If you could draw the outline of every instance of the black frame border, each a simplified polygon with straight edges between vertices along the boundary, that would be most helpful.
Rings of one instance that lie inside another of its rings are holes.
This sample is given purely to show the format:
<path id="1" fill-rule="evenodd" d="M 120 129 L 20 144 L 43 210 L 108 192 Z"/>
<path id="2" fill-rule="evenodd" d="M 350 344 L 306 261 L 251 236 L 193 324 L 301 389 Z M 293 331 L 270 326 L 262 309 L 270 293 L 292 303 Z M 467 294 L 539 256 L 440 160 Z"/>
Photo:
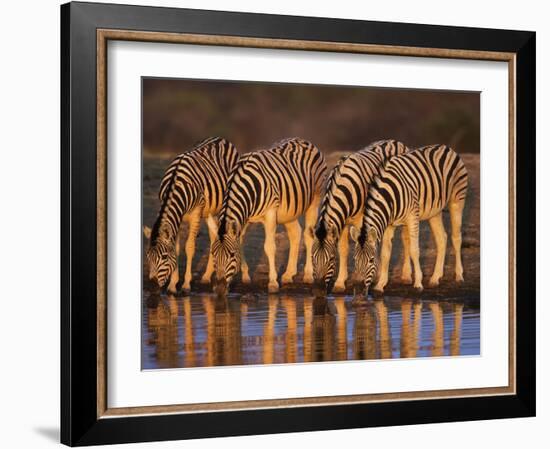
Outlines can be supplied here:
<path id="1" fill-rule="evenodd" d="M 61 386 L 61 442 L 71 446 L 339 429 L 535 416 L 535 284 L 535 58 L 536 36 L 533 32 L 304 17 L 74 2 L 61 6 Z M 97 154 L 96 77 L 96 30 L 100 28 L 332 42 L 507 52 L 516 53 L 516 199 L 516 237 L 516 299 L 516 395 L 402 401 L 396 402 L 302 407 L 106 418 L 97 417 L 97 227 L 96 158 Z"/>

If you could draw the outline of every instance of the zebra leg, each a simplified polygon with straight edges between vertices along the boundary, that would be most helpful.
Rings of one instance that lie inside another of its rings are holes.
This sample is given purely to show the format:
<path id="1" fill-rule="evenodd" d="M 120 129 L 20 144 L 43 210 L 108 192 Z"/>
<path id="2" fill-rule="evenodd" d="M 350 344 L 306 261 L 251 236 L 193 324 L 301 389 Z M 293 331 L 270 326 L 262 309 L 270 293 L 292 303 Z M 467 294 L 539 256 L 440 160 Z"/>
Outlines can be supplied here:
<path id="1" fill-rule="evenodd" d="M 277 272 L 275 262 L 276 247 L 275 238 L 277 222 L 275 209 L 269 210 L 264 219 L 265 238 L 264 249 L 268 260 L 269 268 L 269 272 L 268 293 L 276 293 L 279 289 L 279 285 L 277 281 Z"/>
<path id="2" fill-rule="evenodd" d="M 304 270 L 303 281 L 305 283 L 312 284 L 313 282 L 312 248 L 314 239 L 310 232 L 308 232 L 308 228 L 314 228 L 317 220 L 318 208 L 320 201 L 320 195 L 317 194 L 312 200 L 312 201 L 305 213 L 305 224 L 303 233 L 306 250 L 306 258 Z"/>
<path id="3" fill-rule="evenodd" d="M 302 229 L 297 219 L 295 221 L 285 224 L 286 229 L 289 241 L 289 249 L 288 262 L 286 270 L 282 277 L 282 283 L 285 284 L 292 283 L 293 279 L 297 272 L 297 265 L 299 253 L 301 234 Z"/>
<path id="4" fill-rule="evenodd" d="M 243 244 L 245 235 L 248 225 L 246 223 L 241 232 L 240 239 L 241 262 L 241 280 L 243 284 L 250 284 L 251 280 L 249 273 L 249 268 L 245 258 L 244 248 Z"/>
<path id="5" fill-rule="evenodd" d="M 170 280 L 169 284 L 167 288 L 168 293 L 174 294 L 177 293 L 177 284 L 179 280 L 179 264 L 178 262 L 176 270 L 173 271 L 170 276 Z M 179 231 L 176 237 L 176 249 L 175 247 L 176 255 L 176 259 L 179 263 L 180 249 L 180 236 Z"/>
<path id="6" fill-rule="evenodd" d="M 430 286 L 434 287 L 439 285 L 439 282 L 444 272 L 444 265 L 447 242 L 447 235 L 444 228 L 441 212 L 439 214 L 433 217 L 428 221 L 436 244 L 437 252 L 436 260 L 433 273 L 429 283 Z"/>
<path id="7" fill-rule="evenodd" d="M 422 282 L 422 272 L 420 264 L 419 237 L 419 224 L 418 215 L 410 217 L 407 223 L 409 233 L 410 245 L 410 252 L 412 260 L 414 272 L 414 288 L 420 291 L 424 290 L 423 289 Z"/>
<path id="8" fill-rule="evenodd" d="M 463 209 L 465 203 L 463 199 L 449 204 L 452 234 L 452 242 L 455 254 L 455 278 L 456 282 L 464 282 L 463 273 L 463 269 L 461 257 L 461 245 L 462 241 L 461 232 Z"/>
<path id="9" fill-rule="evenodd" d="M 186 292 L 190 291 L 192 275 L 192 260 L 195 252 L 196 242 L 196 238 L 200 227 L 201 215 L 201 208 L 197 208 L 190 214 L 188 222 L 189 222 L 188 234 L 185 246 L 186 260 L 186 268 L 184 276 L 184 282 L 181 288 Z"/>
<path id="10" fill-rule="evenodd" d="M 173 294 L 177 293 L 177 284 L 179 280 L 179 270 L 177 269 L 175 270 L 174 270 L 170 276 L 170 280 L 169 284 L 167 288 L 168 293 Z"/>
<path id="11" fill-rule="evenodd" d="M 334 285 L 333 290 L 336 293 L 345 291 L 345 283 L 348 277 L 348 268 L 347 266 L 349 250 L 349 226 L 345 226 L 341 233 L 340 238 L 338 243 L 339 261 L 339 270 L 337 278 Z"/>
<path id="12" fill-rule="evenodd" d="M 214 260 L 212 255 L 212 251 L 210 249 L 207 265 L 204 273 L 200 281 L 201 284 L 209 284 L 211 280 L 212 275 L 214 271 Z M 206 220 L 208 229 L 210 244 L 210 248 L 216 237 L 217 231 L 217 220 L 213 215 L 209 215 Z"/>
<path id="13" fill-rule="evenodd" d="M 410 259 L 410 243 L 409 232 L 407 226 L 403 226 L 401 230 L 401 234 L 403 250 L 403 261 L 401 279 L 402 283 L 407 284 L 407 285 L 412 284 L 412 269 Z"/>
<path id="14" fill-rule="evenodd" d="M 395 226 L 388 226 L 385 231 L 383 237 L 382 242 L 379 271 L 378 279 L 376 284 L 374 290 L 381 292 L 383 292 L 385 286 L 387 285 L 389 276 L 389 263 L 391 255 L 392 245 L 392 241 L 394 234 L 395 230 Z"/>

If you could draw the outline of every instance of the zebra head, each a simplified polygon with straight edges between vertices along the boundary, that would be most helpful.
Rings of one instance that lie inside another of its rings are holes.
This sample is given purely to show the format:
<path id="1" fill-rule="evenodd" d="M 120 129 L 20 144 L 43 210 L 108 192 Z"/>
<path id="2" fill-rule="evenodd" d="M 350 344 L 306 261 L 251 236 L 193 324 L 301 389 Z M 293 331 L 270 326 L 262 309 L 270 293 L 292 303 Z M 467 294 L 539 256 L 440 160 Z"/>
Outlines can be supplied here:
<path id="1" fill-rule="evenodd" d="M 237 227 L 235 221 L 226 222 L 225 229 L 220 229 L 216 238 L 212 244 L 211 250 L 214 262 L 215 273 L 214 282 L 214 292 L 219 296 L 224 296 L 228 294 L 229 285 L 233 278 L 239 272 L 241 261 L 241 252 Z"/>
<path id="2" fill-rule="evenodd" d="M 178 270 L 176 243 L 169 237 L 169 233 L 162 229 L 155 240 L 151 239 L 149 248 L 146 253 L 146 258 L 149 274 L 149 279 L 156 282 L 161 289 L 167 284 L 173 272 Z M 144 229 L 145 235 L 150 237 L 150 230 Z"/>
<path id="3" fill-rule="evenodd" d="M 355 294 L 359 295 L 362 294 L 367 295 L 370 286 L 377 271 L 378 265 L 376 257 L 377 247 L 378 243 L 376 231 L 373 227 L 369 227 L 365 224 L 363 224 L 361 231 L 352 226 L 350 229 L 350 235 L 355 244 L 354 254 L 355 274 Z"/>
<path id="4" fill-rule="evenodd" d="M 315 229 L 309 228 L 310 235 L 313 239 L 312 252 L 312 260 L 314 281 L 316 289 L 321 293 L 330 293 L 334 283 L 334 276 L 336 268 L 336 259 L 338 239 L 338 230 L 333 226 L 326 227 L 325 223 L 321 223 Z"/>

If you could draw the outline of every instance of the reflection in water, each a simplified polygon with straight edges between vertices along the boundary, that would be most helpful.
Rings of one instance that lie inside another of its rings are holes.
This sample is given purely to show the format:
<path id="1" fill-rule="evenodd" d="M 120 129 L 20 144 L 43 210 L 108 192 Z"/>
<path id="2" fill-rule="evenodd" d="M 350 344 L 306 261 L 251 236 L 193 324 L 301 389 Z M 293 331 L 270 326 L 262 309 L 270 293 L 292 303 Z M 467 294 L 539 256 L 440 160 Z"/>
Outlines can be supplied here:
<path id="1" fill-rule="evenodd" d="M 376 321 L 373 310 L 370 307 L 366 308 L 362 307 L 356 311 L 354 323 L 353 342 L 353 359 L 376 359 L 376 352 L 375 338 L 376 330 Z"/>
<path id="2" fill-rule="evenodd" d="M 203 304 L 207 322 L 206 327 L 206 366 L 218 366 L 242 364 L 240 334 L 241 336 L 241 330 L 240 309 L 230 308 L 228 300 L 220 300 L 212 296 L 203 298 Z"/>
<path id="3" fill-rule="evenodd" d="M 335 298 L 334 303 L 337 315 L 337 323 L 336 346 L 336 360 L 347 360 L 348 342 L 347 333 L 348 335 L 347 325 L 348 327 L 348 317 L 345 300 L 345 296 L 340 296 Z"/>
<path id="4" fill-rule="evenodd" d="M 275 295 L 269 295 L 268 300 L 268 307 L 267 318 L 266 323 L 264 327 L 263 338 L 263 364 L 270 364 L 274 363 L 275 329 L 275 323 L 277 311 L 278 301 L 278 297 Z"/>
<path id="5" fill-rule="evenodd" d="M 402 321 L 401 328 L 401 333 L 400 356 L 403 358 L 413 358 L 417 356 L 418 346 L 418 339 L 422 316 L 422 305 L 420 301 L 414 302 L 409 299 L 403 299 L 401 306 Z"/>
<path id="6" fill-rule="evenodd" d="M 192 318 L 191 302 L 190 298 L 184 298 L 183 301 L 184 318 L 185 322 L 184 329 L 185 334 L 184 339 L 184 366 L 191 367 L 196 366 L 195 350 L 194 343 L 193 327 Z"/>
<path id="7" fill-rule="evenodd" d="M 235 298 L 220 300 L 209 294 L 178 298 L 172 295 L 148 298 L 144 303 L 142 364 L 144 369 L 259 364 L 402 358 L 441 356 L 476 355 L 480 353 L 479 302 L 437 301 L 423 301 L 404 298 L 389 298 L 373 300 L 360 307 L 352 307 L 350 297 L 338 296 L 326 300 L 294 295 L 268 295 L 248 303 Z"/>
<path id="8" fill-rule="evenodd" d="M 284 296 L 281 300 L 286 314 L 287 328 L 285 339 L 285 345 L 286 349 L 285 354 L 285 363 L 293 363 L 297 361 L 297 345 L 298 341 L 297 326 L 297 316 L 296 301 L 288 296 Z"/>
<path id="9" fill-rule="evenodd" d="M 457 304 L 453 304 L 454 312 L 454 326 L 451 334 L 450 341 L 450 355 L 455 356 L 460 355 L 460 339 L 461 333 L 462 315 L 464 304 L 455 303 Z"/>
<path id="10" fill-rule="evenodd" d="M 311 345 L 313 345 L 312 352 L 312 361 L 317 362 L 335 360 L 334 351 L 334 341 L 335 319 L 333 315 L 328 313 L 322 314 L 314 313 L 313 316 Z"/>
<path id="11" fill-rule="evenodd" d="M 375 300 L 375 309 L 378 322 L 379 334 L 378 338 L 379 356 L 378 358 L 385 359 L 392 357 L 392 353 L 391 336 L 389 330 L 389 324 L 388 309 L 383 300 Z"/>
<path id="12" fill-rule="evenodd" d="M 440 304 L 436 302 L 429 303 L 429 307 L 433 317 L 433 328 L 434 326 L 432 337 L 433 344 L 432 351 L 432 356 L 443 356 L 444 344 L 443 319 L 443 312 Z"/>
<path id="13" fill-rule="evenodd" d="M 166 299 L 159 298 L 149 302 L 147 310 L 147 318 L 149 334 L 149 342 L 154 349 L 156 359 L 158 366 L 164 368 L 169 367 L 178 366 L 182 363 L 179 359 L 178 351 L 173 350 L 178 341 L 178 304 L 174 296 L 170 296 Z"/>

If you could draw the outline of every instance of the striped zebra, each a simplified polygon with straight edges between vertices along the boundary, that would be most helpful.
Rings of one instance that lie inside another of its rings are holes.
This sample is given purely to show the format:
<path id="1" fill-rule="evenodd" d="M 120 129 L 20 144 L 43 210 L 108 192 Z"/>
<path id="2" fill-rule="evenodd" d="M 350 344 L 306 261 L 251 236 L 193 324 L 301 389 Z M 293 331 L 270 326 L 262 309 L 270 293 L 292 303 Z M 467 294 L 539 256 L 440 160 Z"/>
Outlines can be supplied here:
<path id="1" fill-rule="evenodd" d="M 363 280 L 366 294 L 377 269 L 376 255 L 378 246 L 382 240 L 382 249 L 380 261 L 381 268 L 375 289 L 382 292 L 388 280 L 388 269 L 393 235 L 396 226 L 404 225 L 408 227 L 410 249 L 414 270 L 414 288 L 422 290 L 422 273 L 419 260 L 419 221 L 428 220 L 436 243 L 437 253 L 434 270 L 430 280 L 430 286 L 437 286 L 443 274 L 447 237 L 443 224 L 442 215 L 443 209 L 448 206 L 450 213 L 452 232 L 452 242 L 455 254 L 455 278 L 457 282 L 463 281 L 463 269 L 461 259 L 461 233 L 462 217 L 468 186 L 468 175 L 462 159 L 450 147 L 443 145 L 430 145 L 391 159 L 385 166 L 369 190 L 361 230 L 354 227 L 350 231 L 352 238 L 356 242 L 354 258 L 356 271 Z"/>
<path id="2" fill-rule="evenodd" d="M 369 186 L 385 162 L 394 156 L 406 153 L 408 149 L 403 143 L 395 140 L 382 140 L 373 143 L 361 150 L 341 158 L 330 173 L 316 226 L 308 230 L 314 239 L 312 251 L 314 276 L 316 285 L 323 290 L 331 290 L 335 269 L 335 265 L 337 250 L 339 257 L 339 272 L 334 287 L 334 292 L 341 292 L 345 290 L 345 283 L 348 276 L 349 226 L 361 227 L 364 206 Z M 405 249 L 402 276 L 403 280 L 410 283 L 411 277 L 410 257 Z M 402 237 L 404 241 L 404 248 L 408 250 L 408 244 L 405 244 L 406 233 L 402 231 Z"/>
<path id="3" fill-rule="evenodd" d="M 290 283 L 297 272 L 297 265 L 301 235 L 301 228 L 298 218 L 304 214 L 306 229 L 314 224 L 316 217 L 326 170 L 325 160 L 321 152 L 310 142 L 297 138 L 290 138 L 282 141 L 269 149 L 252 152 L 241 158 L 230 177 L 219 219 L 219 227 L 216 240 L 212 244 L 216 277 L 215 292 L 222 296 L 227 293 L 230 281 L 241 268 L 244 283 L 250 281 L 248 266 L 242 262 L 242 236 L 248 224 L 258 222 L 263 223 L 265 234 L 264 250 L 267 256 L 269 265 L 268 292 L 277 292 L 279 287 L 275 262 L 275 236 L 277 224 L 284 224 L 289 238 L 289 256 L 286 270 L 282 277 L 283 284 Z M 311 259 L 312 238 L 304 231 L 304 238 L 306 249 L 306 262 L 304 270 L 304 282 L 309 283 L 313 282 Z"/>
<path id="4" fill-rule="evenodd" d="M 238 159 L 238 153 L 234 145 L 227 140 L 219 137 L 213 137 L 200 142 L 191 150 L 176 157 L 168 167 L 162 179 L 159 192 L 161 206 L 152 230 L 144 229 L 144 233 L 150 240 L 146 256 L 150 279 L 155 280 L 161 288 L 169 281 L 168 291 L 174 293 L 179 279 L 178 267 L 179 245 L 178 235 L 182 221 L 188 221 L 188 234 L 185 246 L 186 267 L 182 289 L 189 292 L 192 276 L 192 261 L 195 251 L 195 241 L 200 227 L 201 219 L 205 218 L 208 226 L 210 241 L 214 240 L 217 225 L 215 216 L 221 208 L 224 193 L 230 173 Z M 212 256 L 210 255 L 201 283 L 208 283 L 214 270 Z"/>

